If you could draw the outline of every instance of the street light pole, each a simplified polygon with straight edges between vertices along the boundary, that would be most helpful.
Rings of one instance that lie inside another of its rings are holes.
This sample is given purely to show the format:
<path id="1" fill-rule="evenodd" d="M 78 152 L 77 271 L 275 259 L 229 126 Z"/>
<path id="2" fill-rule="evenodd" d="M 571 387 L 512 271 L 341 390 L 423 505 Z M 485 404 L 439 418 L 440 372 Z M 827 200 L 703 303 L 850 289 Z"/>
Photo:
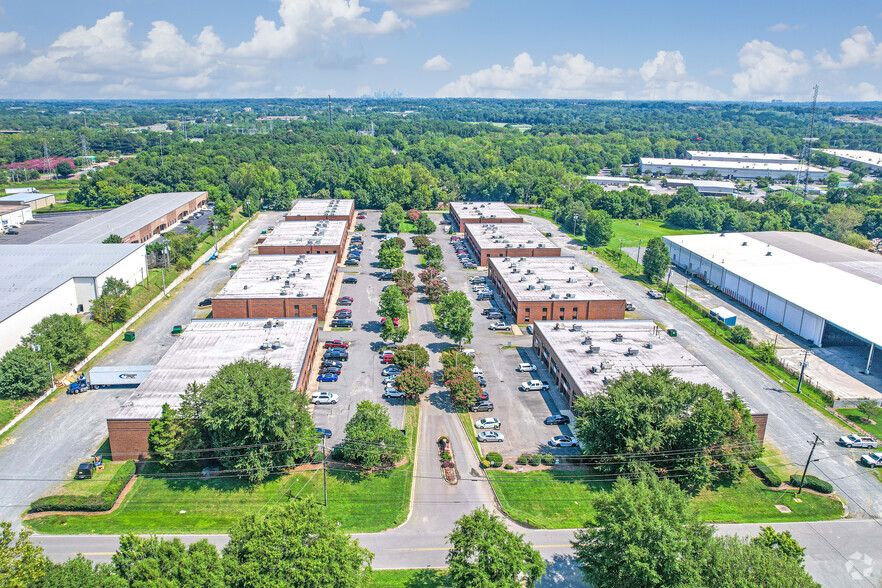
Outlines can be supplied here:
<path id="1" fill-rule="evenodd" d="M 801 479 L 797 495 L 800 494 L 803 487 L 804 480 L 806 476 L 807 470 L 812 460 L 813 453 L 816 447 L 819 442 L 823 444 L 818 435 L 814 433 L 815 439 L 812 443 L 812 447 L 804 468 Z"/>

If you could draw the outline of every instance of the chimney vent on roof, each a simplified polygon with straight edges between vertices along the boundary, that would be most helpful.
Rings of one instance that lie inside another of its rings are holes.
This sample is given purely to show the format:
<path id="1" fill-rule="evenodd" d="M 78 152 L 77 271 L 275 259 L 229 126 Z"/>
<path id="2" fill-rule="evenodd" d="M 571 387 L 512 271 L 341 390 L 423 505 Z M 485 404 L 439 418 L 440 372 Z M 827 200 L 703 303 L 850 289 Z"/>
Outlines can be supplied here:
<path id="1" fill-rule="evenodd" d="M 766 254 L 766 256 L 772 256 L 772 251 L 767 251 Z"/>

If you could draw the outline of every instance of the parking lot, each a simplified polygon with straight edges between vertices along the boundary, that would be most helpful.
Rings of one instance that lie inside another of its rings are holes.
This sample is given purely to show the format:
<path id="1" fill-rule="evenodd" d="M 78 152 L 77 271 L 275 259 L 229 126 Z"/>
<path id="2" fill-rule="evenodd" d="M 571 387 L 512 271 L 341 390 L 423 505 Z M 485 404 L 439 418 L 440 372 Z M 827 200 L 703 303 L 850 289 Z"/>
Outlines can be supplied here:
<path id="1" fill-rule="evenodd" d="M 381 290 L 389 282 L 381 282 L 377 277 L 385 271 L 377 267 L 377 256 L 382 235 L 378 230 L 379 212 L 369 212 L 366 219 L 358 221 L 365 225 L 366 230 L 358 234 L 362 235 L 364 243 L 360 267 L 339 266 L 335 289 L 340 293 L 331 297 L 333 303 L 340 296 L 350 296 L 354 299 L 352 305 L 345 307 L 331 306 L 325 321 L 329 323 L 336 308 L 351 308 L 353 330 L 321 330 L 319 334 L 320 342 L 312 380 L 308 392 L 324 391 L 339 395 L 337 404 L 314 405 L 313 419 L 316 426 L 329 429 L 333 432 L 328 444 L 335 445 L 343 440 L 345 425 L 354 413 L 359 402 L 365 400 L 376 402 L 388 408 L 393 426 L 403 427 L 405 413 L 403 400 L 382 398 L 383 387 L 381 371 L 384 366 L 380 362 L 378 353 L 382 343 L 380 336 L 380 318 L 377 314 Z M 337 382 L 317 383 L 316 378 L 322 355 L 324 342 L 337 339 L 350 342 L 348 361 L 342 363 L 342 372 Z M 358 284 L 340 284 L 345 277 L 357 277 Z"/>
<path id="2" fill-rule="evenodd" d="M 35 214 L 33 220 L 25 223 L 15 230 L 20 234 L 14 235 L 0 233 L 0 244 L 30 244 L 94 217 L 104 214 L 104 210 L 43 214 Z"/>
<path id="3" fill-rule="evenodd" d="M 532 379 L 551 381 L 546 371 L 532 351 L 532 335 L 526 334 L 516 336 L 510 331 L 491 331 L 488 326 L 496 321 L 481 315 L 482 310 L 494 306 L 502 311 L 504 322 L 511 324 L 511 315 L 494 293 L 494 300 L 479 302 L 468 279 L 474 276 L 487 276 L 487 268 L 479 267 L 475 270 L 465 270 L 456 258 L 456 252 L 448 236 L 439 232 L 432 237 L 442 248 L 445 258 L 445 275 L 452 290 L 465 291 L 475 310 L 472 317 L 474 338 L 467 346 L 476 350 L 475 364 L 482 369 L 488 384 L 486 388 L 494 405 L 493 412 L 471 413 L 472 422 L 488 416 L 501 420 L 501 431 L 505 436 L 504 442 L 484 445 L 484 452 L 498 451 L 505 457 L 516 457 L 524 453 L 548 452 L 554 454 L 573 454 L 579 452 L 573 448 L 552 448 L 548 443 L 552 436 L 572 433 L 568 426 L 551 426 L 543 424 L 544 419 L 552 414 L 571 415 L 563 397 L 553 384 L 548 391 L 518 391 L 521 382 Z M 516 371 L 519 363 L 533 363 L 539 370 L 531 374 Z"/>

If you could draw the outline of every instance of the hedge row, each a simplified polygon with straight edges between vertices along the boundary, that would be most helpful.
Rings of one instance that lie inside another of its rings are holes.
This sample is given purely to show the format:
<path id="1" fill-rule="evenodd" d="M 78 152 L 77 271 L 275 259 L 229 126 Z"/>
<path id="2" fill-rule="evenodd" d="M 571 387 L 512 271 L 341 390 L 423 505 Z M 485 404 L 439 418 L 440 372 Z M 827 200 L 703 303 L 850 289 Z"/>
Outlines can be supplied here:
<path id="1" fill-rule="evenodd" d="M 527 464 L 535 466 L 542 465 L 555 465 L 555 456 L 547 453 L 539 454 L 530 454 L 526 453 L 520 455 L 517 460 L 517 463 L 523 465 Z"/>
<path id="2" fill-rule="evenodd" d="M 755 462 L 754 467 L 759 475 L 767 482 L 769 486 L 778 487 L 783 483 L 783 479 L 769 466 L 761 462 Z"/>
<path id="3" fill-rule="evenodd" d="M 828 494 L 832 493 L 834 489 L 831 483 L 812 475 L 806 475 L 802 486 L 805 488 L 810 489 L 823 494 Z M 799 487 L 801 479 L 801 474 L 795 474 L 790 476 L 790 486 Z"/>
<path id="4" fill-rule="evenodd" d="M 91 495 L 56 495 L 44 497 L 33 502 L 29 511 L 33 513 L 50 511 L 95 512 L 109 510 L 113 505 L 126 485 L 135 473 L 135 463 L 132 459 L 123 464 L 103 490 L 99 494 Z"/>

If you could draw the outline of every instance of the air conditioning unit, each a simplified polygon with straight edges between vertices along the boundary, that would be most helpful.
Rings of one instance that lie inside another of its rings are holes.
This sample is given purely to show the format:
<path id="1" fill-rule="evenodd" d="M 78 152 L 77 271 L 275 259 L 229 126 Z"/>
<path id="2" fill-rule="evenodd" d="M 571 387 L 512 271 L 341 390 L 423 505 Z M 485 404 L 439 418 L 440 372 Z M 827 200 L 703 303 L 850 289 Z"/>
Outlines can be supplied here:
<path id="1" fill-rule="evenodd" d="M 521 276 L 519 280 L 519 282 L 524 282 L 526 281 L 526 277 L 525 276 Z"/>
<path id="2" fill-rule="evenodd" d="M 540 243 L 539 245 L 538 243 L 538 248 L 543 248 L 546 246 L 542 243 Z"/>
<path id="3" fill-rule="evenodd" d="M 287 290 L 283 289 L 280 291 L 280 295 L 283 296 L 287 296 Z"/>
<path id="4" fill-rule="evenodd" d="M 566 293 L 565 296 L 566 299 L 572 298 L 574 295 L 571 293 Z"/>
<path id="5" fill-rule="evenodd" d="M 277 338 L 273 343 L 272 345 L 272 349 L 278 349 L 283 347 L 283 346 L 280 341 L 281 340 Z"/>
<path id="6" fill-rule="evenodd" d="M 571 277 L 566 281 L 569 283 L 576 283 L 578 279 Z"/>
<path id="7" fill-rule="evenodd" d="M 546 283 L 543 287 L 543 290 L 547 291 L 551 289 L 551 286 L 547 284 Z"/>
<path id="8" fill-rule="evenodd" d="M 527 286 L 527 290 L 534 290 L 535 288 L 536 287 L 532 284 L 531 284 Z"/>
<path id="9" fill-rule="evenodd" d="M 578 332 L 582 330 L 582 325 L 574 323 L 571 328 L 571 331 L 576 332 Z"/>
<path id="10" fill-rule="evenodd" d="M 589 347 L 589 351 L 592 353 L 599 353 L 600 349 L 600 347 L 598 346 L 592 345 Z"/>
<path id="11" fill-rule="evenodd" d="M 560 295 L 557 293 L 552 293 L 550 296 L 551 299 L 558 299 Z"/>
<path id="12" fill-rule="evenodd" d="M 613 342 L 622 342 L 623 340 L 623 335 L 619 333 L 616 333 L 613 339 Z"/>
<path id="13" fill-rule="evenodd" d="M 626 355 L 633 356 L 635 356 L 639 354 L 639 349 L 635 348 L 629 348 Z"/>
<path id="14" fill-rule="evenodd" d="M 531 269 L 527 269 L 526 272 L 527 275 L 532 275 L 534 272 L 535 271 Z"/>
<path id="15" fill-rule="evenodd" d="M 602 370 L 603 369 L 598 366 L 592 366 L 590 369 L 591 373 L 592 373 L 596 374 L 601 372 Z"/>

